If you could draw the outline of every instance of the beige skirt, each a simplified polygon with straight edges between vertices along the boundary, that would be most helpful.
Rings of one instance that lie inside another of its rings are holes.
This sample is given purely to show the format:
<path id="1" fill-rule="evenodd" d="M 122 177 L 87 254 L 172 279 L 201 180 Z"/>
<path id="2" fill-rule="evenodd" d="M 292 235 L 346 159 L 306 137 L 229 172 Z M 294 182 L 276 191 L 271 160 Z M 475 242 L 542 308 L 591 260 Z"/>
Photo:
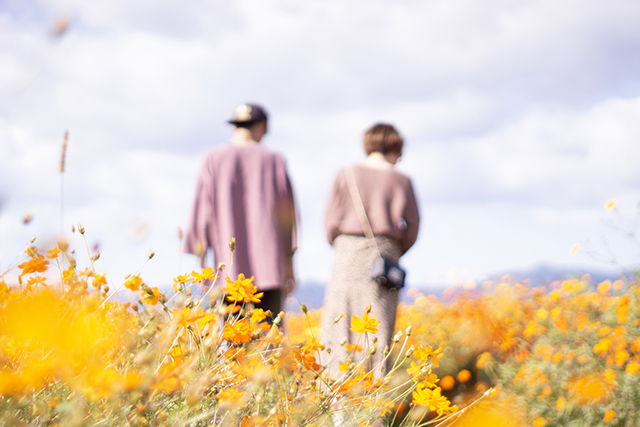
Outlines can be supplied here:
<path id="1" fill-rule="evenodd" d="M 336 378 L 340 377 L 339 365 L 354 354 L 353 362 L 357 363 L 367 355 L 373 343 L 371 333 L 366 341 L 364 335 L 351 330 L 351 316 L 361 317 L 370 303 L 372 308 L 370 315 L 379 321 L 377 337 L 377 352 L 366 361 L 364 366 L 378 375 L 382 375 L 386 370 L 386 363 L 382 363 L 384 358 L 383 353 L 385 346 L 390 346 L 394 330 L 398 300 L 398 291 L 380 285 L 368 278 L 371 267 L 378 256 L 378 251 L 364 236 L 340 235 L 333 242 L 335 257 L 331 279 L 325 292 L 323 320 L 322 324 L 324 333 L 322 343 L 331 349 L 331 353 L 323 352 L 323 365 L 328 366 L 329 377 Z M 381 254 L 397 261 L 401 253 L 398 242 L 385 236 L 380 236 L 375 239 Z M 343 341 L 352 345 L 357 344 L 363 349 L 355 354 L 346 351 Z M 333 320 L 344 312 L 345 316 L 334 325 Z"/>

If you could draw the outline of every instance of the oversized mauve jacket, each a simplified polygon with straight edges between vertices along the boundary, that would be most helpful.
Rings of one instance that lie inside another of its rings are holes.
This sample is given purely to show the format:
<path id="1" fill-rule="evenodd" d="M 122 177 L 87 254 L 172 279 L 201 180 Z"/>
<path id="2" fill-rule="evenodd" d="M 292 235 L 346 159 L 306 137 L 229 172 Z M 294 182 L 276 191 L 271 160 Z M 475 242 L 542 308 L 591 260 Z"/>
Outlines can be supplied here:
<path id="1" fill-rule="evenodd" d="M 417 203 L 410 179 L 394 169 L 377 169 L 360 164 L 352 166 L 355 181 L 374 235 L 382 235 L 397 240 L 402 255 L 416 242 L 419 226 L 419 215 Z M 352 235 L 364 235 L 363 227 L 352 200 L 346 178 L 346 169 L 342 169 L 336 176 L 325 216 L 325 226 L 328 242 L 332 243 L 339 234 Z"/>
<path id="2" fill-rule="evenodd" d="M 232 258 L 228 243 L 233 236 L 236 240 L 232 270 L 227 272 L 234 280 L 240 272 L 247 277 L 255 276 L 254 283 L 260 291 L 282 287 L 290 274 L 291 257 L 297 246 L 296 217 L 293 193 L 283 159 L 280 155 L 257 144 L 242 146 L 228 144 L 213 149 L 205 154 L 198 180 L 192 213 L 185 236 L 184 251 L 195 254 L 212 247 L 216 263 L 223 262 L 228 266 Z"/>

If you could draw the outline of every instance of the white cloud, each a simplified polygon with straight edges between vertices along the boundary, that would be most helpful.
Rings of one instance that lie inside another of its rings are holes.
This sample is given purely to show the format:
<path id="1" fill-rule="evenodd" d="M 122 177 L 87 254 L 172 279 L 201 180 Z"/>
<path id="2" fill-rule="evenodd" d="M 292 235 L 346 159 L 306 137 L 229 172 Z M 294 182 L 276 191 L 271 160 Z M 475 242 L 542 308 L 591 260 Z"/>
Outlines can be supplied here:
<path id="1" fill-rule="evenodd" d="M 273 115 L 265 144 L 286 155 L 302 215 L 303 246 L 297 258 L 301 277 L 327 279 L 332 251 L 325 242 L 321 216 L 335 170 L 362 157 L 361 138 L 365 129 L 379 119 L 395 123 L 406 138 L 408 148 L 399 168 L 413 177 L 425 214 L 421 239 L 406 259 L 414 270 L 444 271 L 468 268 L 469 274 L 545 259 L 565 261 L 566 248 L 584 235 L 608 198 L 638 199 L 640 175 L 637 168 L 640 102 L 640 3 L 629 1 L 504 2 L 440 1 L 425 2 L 251 1 L 234 2 L 106 1 L 42 1 L 34 3 L 9 2 L 0 6 L 0 76 L 0 162 L 2 225 L 18 223 L 25 210 L 35 207 L 40 214 L 32 228 L 40 234 L 59 227 L 59 146 L 65 129 L 71 130 L 65 179 L 67 222 L 83 222 L 111 253 L 113 268 L 129 270 L 129 262 L 154 245 L 164 266 L 174 264 L 162 254 L 175 253 L 175 227 L 186 223 L 199 157 L 207 148 L 225 141 L 230 132 L 224 121 L 234 105 L 242 101 L 262 101 Z M 48 34 L 52 22 L 68 14 L 72 22 L 65 37 L 55 42 Z M 130 229 L 147 223 L 146 238 L 133 242 Z M 515 251 L 509 247 L 533 232 L 536 242 Z M 563 250 L 548 250 L 542 236 Z M 482 246 L 492 239 L 498 242 L 491 251 Z"/>

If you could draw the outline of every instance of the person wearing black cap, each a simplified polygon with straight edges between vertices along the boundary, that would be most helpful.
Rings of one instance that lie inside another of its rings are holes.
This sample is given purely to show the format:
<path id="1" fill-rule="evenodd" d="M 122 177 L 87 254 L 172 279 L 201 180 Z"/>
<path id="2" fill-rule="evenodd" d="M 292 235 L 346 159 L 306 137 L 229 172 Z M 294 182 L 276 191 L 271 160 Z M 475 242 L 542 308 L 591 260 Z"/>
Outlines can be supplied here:
<path id="1" fill-rule="evenodd" d="M 230 143 L 212 149 L 205 154 L 198 180 L 194 204 L 185 237 L 184 251 L 200 256 L 204 266 L 207 250 L 211 247 L 216 262 L 230 263 L 231 255 L 229 244 L 231 238 L 235 238 L 235 249 L 233 253 L 233 264 L 227 273 L 233 281 L 241 273 L 248 277 L 255 276 L 254 283 L 260 292 L 264 292 L 261 302 L 255 306 L 271 311 L 274 318 L 282 309 L 284 296 L 293 290 L 295 283 L 292 258 L 297 247 L 296 212 L 292 187 L 281 155 L 266 148 L 260 143 L 267 131 L 268 118 L 264 108 L 254 104 L 241 104 L 235 108 L 233 117 L 227 122 L 234 126 Z"/>

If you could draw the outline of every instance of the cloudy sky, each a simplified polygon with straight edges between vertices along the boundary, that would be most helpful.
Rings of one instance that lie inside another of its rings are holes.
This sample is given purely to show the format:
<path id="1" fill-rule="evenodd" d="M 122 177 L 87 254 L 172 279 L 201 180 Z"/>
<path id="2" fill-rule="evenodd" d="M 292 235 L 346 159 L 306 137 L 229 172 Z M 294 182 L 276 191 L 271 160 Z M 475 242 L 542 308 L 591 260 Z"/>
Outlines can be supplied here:
<path id="1" fill-rule="evenodd" d="M 99 245 L 102 255 L 99 266 L 117 281 L 139 268 L 151 248 L 158 253 L 141 275 L 154 286 L 196 266 L 192 257 L 179 255 L 178 227 L 185 227 L 202 152 L 227 141 L 232 131 L 225 121 L 239 102 L 259 102 L 266 106 L 272 118 L 264 144 L 285 155 L 299 206 L 302 235 L 295 266 L 301 282 L 328 280 L 333 252 L 323 237 L 322 219 L 333 176 L 340 167 L 363 160 L 362 132 L 377 121 L 393 122 L 406 138 L 405 152 L 398 169 L 411 176 L 420 202 L 422 221 L 418 244 L 402 259 L 413 285 L 467 281 L 513 268 L 527 268 L 543 263 L 566 267 L 603 268 L 611 266 L 588 253 L 632 264 L 640 259 L 639 249 L 622 236 L 632 226 L 640 193 L 640 4 L 634 0 L 521 0 L 423 0 L 419 1 L 345 0 L 136 1 L 2 0 L 0 10 L 0 268 L 8 264 L 33 235 L 46 248 L 63 232 L 70 238 L 71 224 L 84 224 L 89 246 Z M 64 177 L 60 175 L 61 144 L 65 130 L 70 131 Z M 27 212 L 34 212 L 34 221 L 24 230 L 20 223 Z M 613 197 L 618 202 L 616 211 L 605 213 L 604 204 Z M 568 251 L 579 241 L 583 249 L 572 257 Z"/>

